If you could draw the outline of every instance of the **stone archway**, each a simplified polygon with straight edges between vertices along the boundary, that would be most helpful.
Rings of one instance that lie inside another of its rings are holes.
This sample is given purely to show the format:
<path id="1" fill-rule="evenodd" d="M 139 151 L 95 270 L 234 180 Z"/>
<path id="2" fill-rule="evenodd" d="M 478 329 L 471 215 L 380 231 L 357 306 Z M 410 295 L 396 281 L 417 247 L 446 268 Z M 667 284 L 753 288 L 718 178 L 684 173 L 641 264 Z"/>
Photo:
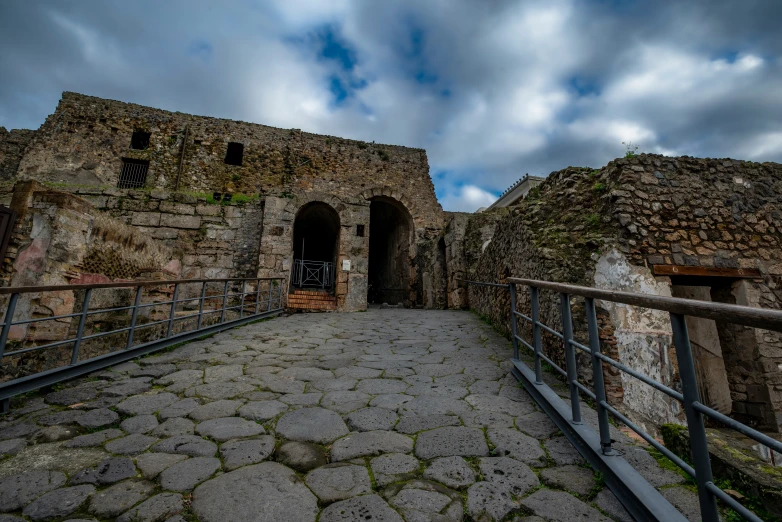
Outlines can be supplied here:
<path id="1" fill-rule="evenodd" d="M 368 304 L 402 304 L 406 306 L 410 304 L 411 276 L 414 239 L 414 226 L 412 217 L 404 205 L 391 197 L 379 195 L 370 198 L 369 247 L 368 260 L 368 279 L 367 300 Z"/>
<path id="2" fill-rule="evenodd" d="M 291 283 L 294 288 L 318 288 L 331 291 L 335 285 L 335 268 L 339 250 L 340 218 L 336 210 L 326 203 L 318 201 L 312 201 L 300 207 L 294 220 L 293 227 L 293 263 L 291 277 Z"/>

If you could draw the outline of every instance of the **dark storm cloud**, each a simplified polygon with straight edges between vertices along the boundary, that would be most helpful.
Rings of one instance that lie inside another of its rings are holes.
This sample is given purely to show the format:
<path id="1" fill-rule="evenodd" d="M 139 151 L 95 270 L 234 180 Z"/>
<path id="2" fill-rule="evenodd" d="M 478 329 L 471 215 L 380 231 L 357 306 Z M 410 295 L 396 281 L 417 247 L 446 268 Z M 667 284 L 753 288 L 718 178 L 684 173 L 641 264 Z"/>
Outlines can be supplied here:
<path id="1" fill-rule="evenodd" d="M 782 44 L 777 25 L 782 16 L 782 1 L 638 1 L 626 0 L 474 1 L 437 0 L 382 3 L 353 0 L 256 2 L 51 0 L 0 2 L 0 126 L 36 128 L 52 111 L 64 89 L 186 112 L 245 120 L 343 136 L 427 148 L 438 193 L 446 209 L 472 210 L 485 204 L 524 173 L 543 174 L 571 165 L 599 166 L 624 152 L 621 141 L 633 141 L 645 152 L 782 161 Z"/>

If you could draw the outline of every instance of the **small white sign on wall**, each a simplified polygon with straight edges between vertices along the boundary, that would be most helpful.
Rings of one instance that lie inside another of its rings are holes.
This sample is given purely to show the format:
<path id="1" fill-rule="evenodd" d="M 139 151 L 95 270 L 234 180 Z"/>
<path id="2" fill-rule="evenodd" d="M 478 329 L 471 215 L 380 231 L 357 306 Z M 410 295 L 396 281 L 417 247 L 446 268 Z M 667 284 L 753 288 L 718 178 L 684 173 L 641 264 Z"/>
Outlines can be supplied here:
<path id="1" fill-rule="evenodd" d="M 351 267 L 351 261 L 349 260 L 343 260 L 342 263 L 342 270 L 345 271 L 350 271 Z"/>

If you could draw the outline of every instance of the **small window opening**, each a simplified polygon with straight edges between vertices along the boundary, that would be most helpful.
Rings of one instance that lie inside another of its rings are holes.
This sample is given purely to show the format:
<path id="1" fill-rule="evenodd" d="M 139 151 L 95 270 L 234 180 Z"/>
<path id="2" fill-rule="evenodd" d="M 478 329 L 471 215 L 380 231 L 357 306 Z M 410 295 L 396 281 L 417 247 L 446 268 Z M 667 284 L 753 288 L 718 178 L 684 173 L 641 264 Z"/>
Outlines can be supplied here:
<path id="1" fill-rule="evenodd" d="M 358 224 L 356 228 L 356 236 L 359 237 L 364 237 L 365 233 L 365 225 L 361 224 Z"/>
<path id="2" fill-rule="evenodd" d="M 134 131 L 131 138 L 131 149 L 140 150 L 146 150 L 149 146 L 150 138 L 151 134 L 147 132 L 141 131 Z"/>
<path id="3" fill-rule="evenodd" d="M 118 188 L 144 188 L 149 166 L 149 160 L 140 160 L 128 158 L 122 158 L 122 167 L 118 183 Z"/>
<path id="4" fill-rule="evenodd" d="M 243 157 L 243 143 L 229 142 L 228 144 L 227 151 L 224 162 L 227 164 L 232 165 L 241 166 Z"/>
<path id="5" fill-rule="evenodd" d="M 203 140 L 197 139 L 195 141 L 194 139 L 194 144 L 197 145 L 201 145 L 202 141 Z"/>

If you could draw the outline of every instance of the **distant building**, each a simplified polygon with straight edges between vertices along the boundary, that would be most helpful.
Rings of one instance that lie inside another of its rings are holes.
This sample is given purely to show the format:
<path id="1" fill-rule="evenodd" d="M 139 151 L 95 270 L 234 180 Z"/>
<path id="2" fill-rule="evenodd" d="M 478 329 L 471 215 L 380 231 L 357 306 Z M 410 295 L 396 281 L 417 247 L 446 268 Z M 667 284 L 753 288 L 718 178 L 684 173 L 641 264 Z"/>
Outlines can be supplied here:
<path id="1" fill-rule="evenodd" d="M 527 195 L 532 188 L 542 183 L 545 179 L 544 177 L 532 176 L 526 173 L 525 176 L 512 185 L 501 195 L 499 199 L 489 206 L 487 210 L 495 208 L 503 208 L 513 205 Z"/>

